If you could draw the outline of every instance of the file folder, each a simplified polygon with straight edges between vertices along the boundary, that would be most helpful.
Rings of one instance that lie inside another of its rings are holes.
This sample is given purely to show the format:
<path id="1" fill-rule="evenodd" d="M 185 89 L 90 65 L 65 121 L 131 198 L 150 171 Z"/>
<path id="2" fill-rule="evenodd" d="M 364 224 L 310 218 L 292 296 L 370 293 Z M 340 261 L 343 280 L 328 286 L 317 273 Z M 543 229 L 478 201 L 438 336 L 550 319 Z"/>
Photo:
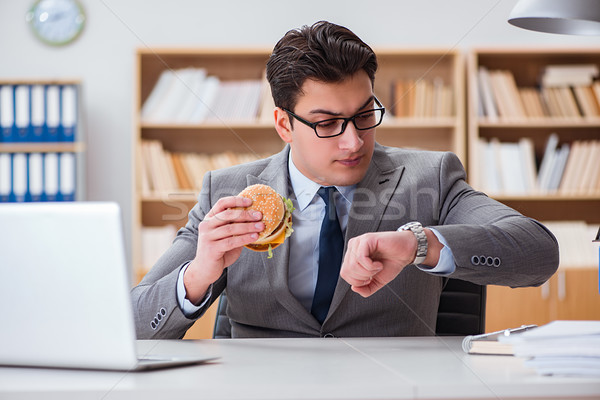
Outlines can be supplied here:
<path id="1" fill-rule="evenodd" d="M 29 133 L 30 125 L 30 85 L 17 85 L 14 90 L 15 92 L 14 96 L 15 102 L 15 119 L 16 133 L 13 139 L 14 142 L 26 142 L 31 140 Z"/>
<path id="2" fill-rule="evenodd" d="M 44 188 L 43 201 L 58 201 L 59 179 L 59 170 L 58 153 L 46 153 L 44 156 Z"/>
<path id="3" fill-rule="evenodd" d="M 0 202 L 9 202 L 12 190 L 12 158 L 10 153 L 0 153 Z"/>
<path id="4" fill-rule="evenodd" d="M 45 140 L 46 133 L 45 130 L 45 89 L 44 85 L 33 85 L 31 88 L 31 137 L 31 141 L 36 142 L 41 142 Z"/>
<path id="5" fill-rule="evenodd" d="M 74 201 L 75 199 L 76 178 L 75 167 L 75 153 L 61 153 L 59 160 L 59 168 L 60 172 L 59 183 L 59 200 L 64 201 Z"/>
<path id="6" fill-rule="evenodd" d="M 26 201 L 27 193 L 27 179 L 28 175 L 27 166 L 27 155 L 24 153 L 13 153 L 12 156 L 12 196 L 11 201 L 16 202 L 22 202 Z"/>
<path id="7" fill-rule="evenodd" d="M 77 117 L 77 91 L 75 85 L 64 85 L 61 90 L 61 141 L 71 142 L 75 141 Z"/>
<path id="8" fill-rule="evenodd" d="M 58 142 L 62 134 L 60 131 L 61 130 L 60 121 L 60 87 L 57 85 L 49 85 L 46 89 L 46 121 L 47 133 L 46 142 Z"/>
<path id="9" fill-rule="evenodd" d="M 2 85 L 0 88 L 0 142 L 13 142 L 14 119 L 14 91 L 12 85 Z"/>

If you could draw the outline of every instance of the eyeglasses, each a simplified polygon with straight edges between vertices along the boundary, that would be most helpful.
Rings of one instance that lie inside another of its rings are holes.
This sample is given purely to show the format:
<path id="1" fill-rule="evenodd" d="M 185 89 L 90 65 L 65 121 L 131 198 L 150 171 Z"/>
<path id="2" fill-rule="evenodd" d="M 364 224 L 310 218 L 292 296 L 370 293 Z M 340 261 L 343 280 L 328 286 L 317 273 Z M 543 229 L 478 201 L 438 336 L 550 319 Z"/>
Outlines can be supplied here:
<path id="1" fill-rule="evenodd" d="M 357 130 L 368 130 L 376 127 L 381 124 L 383 117 L 385 113 L 385 109 L 375 96 L 374 100 L 378 108 L 361 112 L 349 118 L 333 118 L 315 122 L 310 122 L 300 117 L 289 110 L 284 108 L 283 110 L 300 122 L 312 128 L 319 138 L 329 138 L 338 136 L 344 133 L 349 122 L 351 121 Z"/>

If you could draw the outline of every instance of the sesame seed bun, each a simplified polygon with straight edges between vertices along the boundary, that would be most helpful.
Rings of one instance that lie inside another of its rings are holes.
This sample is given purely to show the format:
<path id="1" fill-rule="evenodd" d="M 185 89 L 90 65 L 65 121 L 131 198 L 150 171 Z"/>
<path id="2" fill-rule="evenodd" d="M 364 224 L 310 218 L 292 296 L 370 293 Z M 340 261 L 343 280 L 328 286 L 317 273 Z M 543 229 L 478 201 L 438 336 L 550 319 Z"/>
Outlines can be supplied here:
<path id="1" fill-rule="evenodd" d="M 252 250 L 259 251 L 267 251 L 270 243 L 272 249 L 282 243 L 271 243 L 275 239 L 279 239 L 280 235 L 285 234 L 285 227 L 286 207 L 282 198 L 276 191 L 269 186 L 261 184 L 254 184 L 241 191 L 238 196 L 249 198 L 253 200 L 253 204 L 249 207 L 244 208 L 247 210 L 255 210 L 262 213 L 262 221 L 266 228 L 260 233 L 258 239 L 254 242 L 246 247 Z M 289 217 L 291 220 L 291 213 Z"/>

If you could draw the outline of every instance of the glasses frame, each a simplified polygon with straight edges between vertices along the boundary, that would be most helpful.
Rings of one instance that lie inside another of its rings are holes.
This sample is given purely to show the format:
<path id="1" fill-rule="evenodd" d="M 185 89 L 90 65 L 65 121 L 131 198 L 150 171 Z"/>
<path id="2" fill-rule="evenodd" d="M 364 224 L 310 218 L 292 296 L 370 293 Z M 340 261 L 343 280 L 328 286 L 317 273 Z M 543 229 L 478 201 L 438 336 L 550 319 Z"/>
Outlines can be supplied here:
<path id="1" fill-rule="evenodd" d="M 310 122 L 297 115 L 288 109 L 282 108 L 282 110 L 286 112 L 291 116 L 300 122 L 307 126 L 311 127 L 314 131 L 317 137 L 322 138 L 331 138 L 336 137 L 342 135 L 345 131 L 349 122 L 352 122 L 356 130 L 361 131 L 372 129 L 378 126 L 382 123 L 384 115 L 386 110 L 378 99 L 374 95 L 373 97 L 374 101 L 379 108 L 370 109 L 358 113 L 351 117 L 346 118 L 342 117 L 331 118 L 314 122 Z M 364 113 L 372 112 L 373 111 L 380 111 L 382 112 L 380 120 L 377 124 L 371 127 L 367 128 L 359 128 L 356 124 L 355 119 L 359 116 Z M 322 136 L 318 134 L 317 129 L 317 125 L 324 122 L 332 121 L 335 120 L 343 120 L 341 132 L 337 134 L 329 136 Z"/>

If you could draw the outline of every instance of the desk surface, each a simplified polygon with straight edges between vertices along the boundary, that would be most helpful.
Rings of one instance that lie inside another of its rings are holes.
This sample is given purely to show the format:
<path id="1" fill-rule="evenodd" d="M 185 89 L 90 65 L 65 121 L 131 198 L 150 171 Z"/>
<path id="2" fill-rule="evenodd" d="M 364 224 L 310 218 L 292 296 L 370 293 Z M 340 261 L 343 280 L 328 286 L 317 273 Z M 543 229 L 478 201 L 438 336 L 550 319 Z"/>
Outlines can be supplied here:
<path id="1" fill-rule="evenodd" d="M 149 353 L 185 354 L 198 353 L 220 356 L 219 360 L 202 365 L 157 371 L 132 373 L 26 368 L 0 368 L 0 399 L 145 399 L 262 399 L 454 399 L 600 398 L 600 379 L 537 376 L 532 369 L 524 367 L 521 359 L 508 356 L 467 355 L 460 349 L 461 338 L 432 338 L 307 339 L 271 339 L 176 341 L 138 341 L 140 349 Z"/>

